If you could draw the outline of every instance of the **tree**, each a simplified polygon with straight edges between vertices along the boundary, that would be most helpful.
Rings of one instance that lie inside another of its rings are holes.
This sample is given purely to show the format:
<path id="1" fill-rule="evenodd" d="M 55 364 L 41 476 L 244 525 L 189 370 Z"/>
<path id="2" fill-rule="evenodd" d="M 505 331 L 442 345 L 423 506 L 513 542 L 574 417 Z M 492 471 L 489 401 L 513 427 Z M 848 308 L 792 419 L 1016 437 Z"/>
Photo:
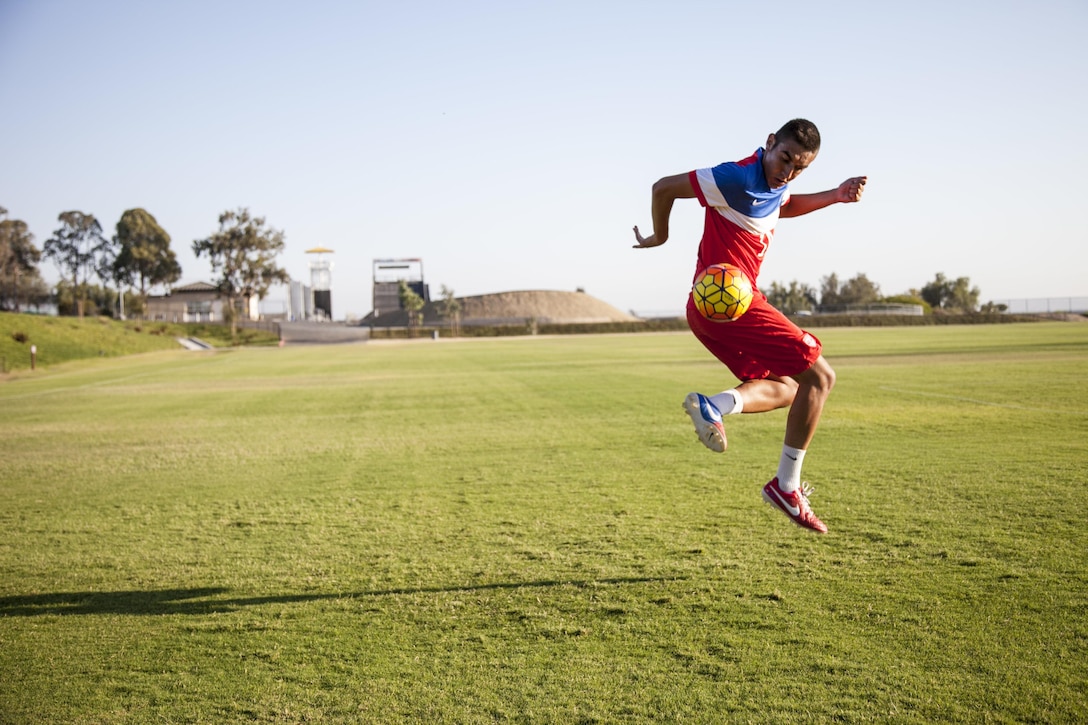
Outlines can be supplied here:
<path id="1" fill-rule="evenodd" d="M 980 292 L 978 287 L 970 286 L 970 279 L 963 277 L 958 277 L 952 284 L 952 293 L 949 298 L 949 308 L 959 310 L 965 312 L 973 312 L 978 309 L 978 296 Z"/>
<path id="2" fill-rule="evenodd" d="M 868 279 L 866 275 L 860 273 L 853 278 L 840 284 L 837 274 L 833 273 L 821 279 L 821 285 L 820 306 L 826 308 L 835 306 L 856 305 L 866 305 L 880 300 L 880 287 Z"/>
<path id="3" fill-rule="evenodd" d="M 821 279 L 820 302 L 820 306 L 827 306 L 840 304 L 839 287 L 839 282 L 837 274 L 833 273 Z"/>
<path id="4" fill-rule="evenodd" d="M 54 299 L 59 313 L 63 315 L 71 315 L 76 313 L 82 297 L 85 315 L 109 314 L 116 308 L 118 291 L 99 284 L 84 283 L 77 291 L 72 287 L 70 282 L 66 280 L 59 280 L 55 287 Z"/>
<path id="5" fill-rule="evenodd" d="M 451 327 L 451 334 L 455 337 L 460 335 L 460 315 L 462 307 L 461 302 L 457 299 L 453 290 L 442 284 L 441 290 L 442 300 L 440 308 L 442 316 L 449 320 Z"/>
<path id="6" fill-rule="evenodd" d="M 101 226 L 94 216 L 77 211 L 69 211 L 59 214 L 58 219 L 62 225 L 44 245 L 44 256 L 53 260 L 62 276 L 68 275 L 77 298 L 76 303 L 79 318 L 83 318 L 86 299 L 86 285 L 97 258 L 109 244 L 103 236 Z"/>
<path id="7" fill-rule="evenodd" d="M 160 284 L 171 284 L 179 279 L 182 271 L 175 254 L 170 248 L 170 237 L 159 225 L 154 217 L 142 208 L 125 210 L 116 226 L 116 234 L 113 241 L 117 249 L 114 265 L 114 279 L 120 284 L 131 285 L 137 281 L 142 304 L 146 310 L 149 287 Z"/>
<path id="8" fill-rule="evenodd" d="M 788 288 L 777 282 L 772 282 L 767 295 L 768 300 L 772 305 L 786 314 L 794 314 L 799 311 L 812 311 L 817 304 L 816 291 L 811 287 L 795 281 L 791 281 Z"/>
<path id="9" fill-rule="evenodd" d="M 262 298 L 274 282 L 286 283 L 290 280 L 286 271 L 276 265 L 274 258 L 284 250 L 284 232 L 265 227 L 266 221 L 263 217 L 251 217 L 248 209 L 240 208 L 236 211 L 226 211 L 219 216 L 219 230 L 207 238 L 193 241 L 193 252 L 198 257 L 207 256 L 213 272 L 220 274 L 217 283 L 221 295 L 228 299 L 227 313 L 230 317 L 232 341 L 237 339 L 237 302 L 243 301 L 247 310 L 253 297 Z"/>
<path id="10" fill-rule="evenodd" d="M 924 286 L 920 291 L 921 297 L 934 309 L 941 308 L 943 300 L 946 298 L 950 284 L 943 273 L 937 273 L 934 280 Z"/>
<path id="11" fill-rule="evenodd" d="M 39 310 L 42 306 L 51 302 L 53 298 L 53 292 L 51 288 L 41 276 L 39 270 L 35 269 L 32 273 L 20 277 L 18 292 L 19 299 L 23 300 L 28 307 L 33 307 Z"/>
<path id="12" fill-rule="evenodd" d="M 107 240 L 100 251 L 95 257 L 92 262 L 94 272 L 102 283 L 99 293 L 101 298 L 101 290 L 109 292 L 110 282 L 116 283 L 118 301 L 123 293 L 122 281 L 118 277 L 116 262 L 118 255 L 118 251 L 115 245 L 116 240 L 111 241 Z M 115 307 L 112 303 L 103 305 L 95 299 L 100 314 L 104 311 L 113 316 Z M 118 315 L 124 310 L 118 309 Z"/>
<path id="13" fill-rule="evenodd" d="M 934 280 L 923 287 L 920 293 L 923 299 L 934 308 L 967 312 L 975 311 L 978 307 L 978 300 L 981 291 L 976 287 L 972 288 L 968 277 L 960 277 L 953 281 L 946 278 L 943 273 L 937 273 Z"/>
<path id="14" fill-rule="evenodd" d="M 953 282 L 948 300 L 946 304 L 951 309 L 958 310 L 964 312 L 972 312 L 978 310 L 978 301 L 980 294 L 979 287 L 970 287 L 970 281 L 968 277 L 959 277 Z"/>
<path id="15" fill-rule="evenodd" d="M 839 290 L 839 304 L 850 304 L 865 305 L 877 302 L 881 299 L 879 286 L 868 279 L 866 275 L 860 273 L 853 278 L 844 283 Z"/>
<path id="16" fill-rule="evenodd" d="M 425 302 L 422 297 L 409 287 L 405 280 L 399 280 L 398 295 L 400 303 L 402 309 L 406 310 L 408 314 L 408 322 L 409 332 L 414 326 L 421 325 L 423 316 L 422 311 L 425 305 Z"/>
<path id="17" fill-rule="evenodd" d="M 40 277 L 37 265 L 41 258 L 41 252 L 33 245 L 33 236 L 28 230 L 26 223 L 20 220 L 3 218 L 9 213 L 0 206 L 0 309 L 13 309 L 20 312 L 20 300 L 30 301 L 44 284 Z"/>

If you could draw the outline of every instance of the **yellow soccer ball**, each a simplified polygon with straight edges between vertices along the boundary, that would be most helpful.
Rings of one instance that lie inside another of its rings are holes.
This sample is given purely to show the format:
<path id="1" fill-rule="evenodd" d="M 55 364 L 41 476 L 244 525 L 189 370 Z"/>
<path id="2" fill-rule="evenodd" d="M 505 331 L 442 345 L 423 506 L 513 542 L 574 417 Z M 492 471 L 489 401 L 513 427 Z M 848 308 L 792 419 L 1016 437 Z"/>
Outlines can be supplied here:
<path id="1" fill-rule="evenodd" d="M 751 284 L 744 272 L 731 264 L 721 263 L 709 266 L 698 276 L 692 290 L 692 295 L 696 308 L 706 319 L 718 322 L 728 322 L 736 320 L 748 310 L 753 298 L 753 292 Z"/>

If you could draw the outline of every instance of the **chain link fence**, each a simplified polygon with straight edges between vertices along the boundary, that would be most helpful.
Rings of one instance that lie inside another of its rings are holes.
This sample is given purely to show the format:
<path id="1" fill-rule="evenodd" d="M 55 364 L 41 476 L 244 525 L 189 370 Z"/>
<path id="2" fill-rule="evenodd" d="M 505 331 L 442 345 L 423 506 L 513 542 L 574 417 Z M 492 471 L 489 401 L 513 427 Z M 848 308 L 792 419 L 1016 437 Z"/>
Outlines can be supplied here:
<path id="1" fill-rule="evenodd" d="M 1011 314 L 1031 314 L 1068 313 L 1083 314 L 1088 312 L 1088 295 L 1078 297 L 1059 297 L 992 300 L 992 304 L 1005 306 L 1004 312 Z"/>

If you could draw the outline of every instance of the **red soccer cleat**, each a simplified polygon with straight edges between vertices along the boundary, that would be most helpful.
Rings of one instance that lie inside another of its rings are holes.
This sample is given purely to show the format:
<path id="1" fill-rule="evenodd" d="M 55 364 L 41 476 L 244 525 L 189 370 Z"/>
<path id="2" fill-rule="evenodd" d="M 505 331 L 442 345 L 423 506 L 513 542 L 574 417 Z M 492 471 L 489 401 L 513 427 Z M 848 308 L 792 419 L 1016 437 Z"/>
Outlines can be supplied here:
<path id="1" fill-rule="evenodd" d="M 763 499 L 785 513 L 793 522 L 802 527 L 820 533 L 828 532 L 827 526 L 812 512 L 807 498 L 812 492 L 812 488 L 805 482 L 795 492 L 785 493 L 779 489 L 777 476 L 764 486 L 762 492 Z"/>

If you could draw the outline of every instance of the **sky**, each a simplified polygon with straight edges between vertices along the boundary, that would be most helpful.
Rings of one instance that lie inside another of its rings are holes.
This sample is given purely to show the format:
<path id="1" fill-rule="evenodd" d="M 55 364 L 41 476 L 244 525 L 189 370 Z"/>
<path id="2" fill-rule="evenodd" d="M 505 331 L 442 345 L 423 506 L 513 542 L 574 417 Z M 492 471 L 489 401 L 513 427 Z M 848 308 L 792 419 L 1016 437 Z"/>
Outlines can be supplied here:
<path id="1" fill-rule="evenodd" d="M 694 199 L 675 203 L 669 241 L 656 249 L 632 250 L 634 225 L 649 231 L 651 184 L 665 176 L 747 157 L 788 118 L 805 117 L 818 124 L 824 141 L 817 161 L 790 185 L 792 193 L 821 192 L 856 174 L 870 177 L 863 201 L 781 221 L 759 283 L 796 281 L 819 289 L 822 278 L 866 275 L 887 296 L 921 288 L 937 276 L 968 277 L 983 301 L 1088 295 L 1088 222 L 1081 208 L 1086 191 L 1088 94 L 1088 5 L 1081 0 L 880 3 L 587 0 L 345 2 L 66 0 L 0 0 L 0 207 L 27 223 L 40 249 L 59 227 L 58 214 L 73 210 L 95 215 L 109 237 L 125 209 L 144 208 L 166 229 L 183 271 L 179 284 L 215 280 L 207 260 L 194 257 L 191 244 L 216 232 L 220 213 L 245 207 L 286 236 L 279 263 L 294 278 L 309 282 L 310 247 L 331 247 L 333 317 L 362 316 L 371 310 L 374 259 L 420 258 L 434 298 L 444 286 L 461 296 L 516 290 L 582 290 L 627 312 L 681 314 L 690 287 L 704 214 Z M 57 268 L 43 261 L 43 277 L 56 282 Z"/>

